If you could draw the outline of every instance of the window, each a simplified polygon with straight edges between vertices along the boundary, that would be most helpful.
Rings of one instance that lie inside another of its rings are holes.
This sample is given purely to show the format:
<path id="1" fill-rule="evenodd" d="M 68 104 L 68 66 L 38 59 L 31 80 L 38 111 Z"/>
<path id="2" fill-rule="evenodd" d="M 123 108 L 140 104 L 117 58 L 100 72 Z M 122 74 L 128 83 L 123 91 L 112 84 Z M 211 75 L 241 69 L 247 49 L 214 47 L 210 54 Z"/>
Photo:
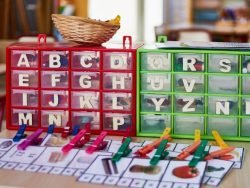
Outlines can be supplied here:
<path id="1" fill-rule="evenodd" d="M 162 24 L 163 16 L 163 0 L 156 0 L 158 1 L 150 0 L 107 0 L 103 1 L 97 0 L 90 0 L 88 10 L 90 19 L 91 18 L 106 20 L 111 19 L 116 17 L 116 15 L 121 15 L 121 27 L 112 39 L 112 41 L 121 41 L 122 36 L 127 35 L 131 35 L 134 41 L 154 42 L 155 36 L 154 27 Z"/>
<path id="2" fill-rule="evenodd" d="M 130 35 L 132 36 L 134 41 L 136 40 L 140 40 L 140 33 L 138 33 L 138 26 L 139 28 L 141 23 L 139 18 L 140 10 L 139 6 L 138 6 L 140 1 L 134 0 L 107 0 L 103 1 L 97 0 L 90 0 L 88 10 L 89 8 L 89 16 L 90 18 L 106 20 L 112 19 L 119 15 L 121 16 L 121 27 L 111 40 L 114 41 L 121 41 L 123 35 Z"/>

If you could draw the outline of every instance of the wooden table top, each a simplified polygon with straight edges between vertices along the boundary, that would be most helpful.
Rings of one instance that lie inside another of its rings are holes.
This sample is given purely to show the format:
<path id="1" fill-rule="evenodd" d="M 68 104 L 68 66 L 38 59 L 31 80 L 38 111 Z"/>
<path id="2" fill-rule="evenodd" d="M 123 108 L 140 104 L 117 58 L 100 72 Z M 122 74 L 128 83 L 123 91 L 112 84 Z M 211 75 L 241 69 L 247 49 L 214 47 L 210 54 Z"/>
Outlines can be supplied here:
<path id="1" fill-rule="evenodd" d="M 22 172 L 11 170 L 6 170 L 0 169 L 0 187 L 22 187 L 35 188 L 57 188 L 55 187 L 62 188 L 69 188 L 73 187 L 76 188 L 80 187 L 97 188 L 103 188 L 109 186 L 105 186 L 93 184 L 88 184 L 80 183 L 76 181 L 76 177 L 71 177 L 56 175 L 46 174 L 27 172 Z M 229 188 L 234 187 L 245 188 L 249 187 L 250 183 L 250 157 L 248 153 L 250 149 L 250 142 L 227 142 L 227 144 L 238 147 L 245 147 L 245 156 L 243 164 L 242 169 L 233 169 L 225 178 L 222 182 L 219 187 L 224 188 Z M 9 131 L 5 130 L 0 133 L 0 138 L 12 138 L 16 131 Z M 179 139 L 174 139 L 174 142 L 179 143 L 191 143 L 193 140 Z M 108 137 L 114 140 L 121 140 L 121 137 Z M 136 138 L 137 141 L 144 140 L 146 138 Z M 204 187 L 210 187 L 208 186 L 201 186 Z M 149 140 L 151 139 L 146 139 Z"/>

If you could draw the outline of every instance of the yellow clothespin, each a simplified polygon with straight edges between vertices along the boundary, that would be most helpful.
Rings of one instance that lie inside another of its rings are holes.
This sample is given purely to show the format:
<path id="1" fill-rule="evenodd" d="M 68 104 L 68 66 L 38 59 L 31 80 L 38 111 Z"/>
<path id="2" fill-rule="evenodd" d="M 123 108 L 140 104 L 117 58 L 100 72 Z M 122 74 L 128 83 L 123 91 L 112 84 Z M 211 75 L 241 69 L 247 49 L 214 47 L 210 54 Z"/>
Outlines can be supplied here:
<path id="1" fill-rule="evenodd" d="M 216 142 L 217 143 L 213 145 L 217 145 L 222 149 L 229 148 L 230 146 L 226 144 L 218 132 L 218 131 L 213 130 L 212 133 L 213 136 Z M 229 153 L 232 153 L 238 156 L 239 156 L 239 153 L 236 151 L 232 151 Z"/>
<path id="2" fill-rule="evenodd" d="M 161 139 L 165 136 L 170 134 L 171 132 L 171 128 L 167 127 L 167 129 L 166 127 L 162 134 L 160 138 Z"/>
<path id="3" fill-rule="evenodd" d="M 199 141 L 201 137 L 201 134 L 199 129 L 195 129 L 194 140 L 195 141 Z"/>
<path id="4" fill-rule="evenodd" d="M 229 147 L 224 141 L 220 135 L 217 131 L 213 130 L 212 133 L 213 137 L 214 137 L 217 144 L 221 149 L 228 148 Z"/>

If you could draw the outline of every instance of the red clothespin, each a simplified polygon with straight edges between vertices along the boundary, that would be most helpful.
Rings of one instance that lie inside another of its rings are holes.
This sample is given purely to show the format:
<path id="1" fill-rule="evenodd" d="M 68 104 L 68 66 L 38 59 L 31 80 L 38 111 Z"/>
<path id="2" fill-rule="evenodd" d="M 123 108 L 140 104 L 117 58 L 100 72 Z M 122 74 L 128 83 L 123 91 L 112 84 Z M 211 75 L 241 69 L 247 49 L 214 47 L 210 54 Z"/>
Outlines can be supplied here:
<path id="1" fill-rule="evenodd" d="M 81 130 L 69 143 L 62 148 L 62 152 L 64 153 L 68 153 L 71 149 L 75 147 L 79 147 L 80 144 L 82 146 L 89 141 L 90 137 L 90 124 L 86 124 L 85 129 Z"/>
<path id="2" fill-rule="evenodd" d="M 140 156 L 140 157 L 144 157 L 149 153 L 155 149 L 159 146 L 162 140 L 166 140 L 171 141 L 172 139 L 169 134 L 171 130 L 170 128 L 166 128 L 163 133 L 161 137 L 153 142 L 147 145 L 142 148 L 141 148 L 134 153 Z"/>
<path id="3" fill-rule="evenodd" d="M 86 153 L 91 154 L 97 150 L 101 150 L 105 148 L 107 146 L 108 142 L 106 141 L 104 141 L 105 136 L 106 138 L 107 133 L 106 131 L 102 131 L 100 135 L 97 137 L 93 143 L 93 144 L 86 148 Z"/>
<path id="4" fill-rule="evenodd" d="M 70 127 L 68 122 L 66 126 L 65 126 L 63 131 L 61 135 L 62 138 L 66 138 L 70 135 L 71 131 L 71 127 Z"/>
<path id="5" fill-rule="evenodd" d="M 86 132 L 83 138 L 84 139 L 82 139 L 75 144 L 75 148 L 82 148 L 86 143 L 90 141 L 90 134 L 91 136 L 90 129 L 91 125 L 92 124 L 88 123 L 86 124 L 84 130 L 85 128 Z"/>
<path id="6" fill-rule="evenodd" d="M 205 158 L 205 160 L 217 159 L 228 160 L 235 158 L 232 155 L 228 154 L 230 155 L 226 155 L 231 152 L 236 148 L 234 147 L 229 147 L 222 149 L 209 153 Z"/>

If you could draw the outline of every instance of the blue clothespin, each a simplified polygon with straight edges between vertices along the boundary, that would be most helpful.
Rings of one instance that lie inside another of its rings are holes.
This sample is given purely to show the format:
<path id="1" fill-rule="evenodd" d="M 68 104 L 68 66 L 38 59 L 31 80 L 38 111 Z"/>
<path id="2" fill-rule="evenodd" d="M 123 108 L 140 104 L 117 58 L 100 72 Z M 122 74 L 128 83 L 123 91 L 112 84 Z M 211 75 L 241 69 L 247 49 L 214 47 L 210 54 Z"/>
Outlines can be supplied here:
<path id="1" fill-rule="evenodd" d="M 74 125 L 72 132 L 72 136 L 75 136 L 79 133 L 80 129 L 80 125 Z"/>
<path id="2" fill-rule="evenodd" d="M 26 128 L 26 124 L 22 124 L 18 130 L 16 134 L 13 138 L 13 142 L 18 142 L 22 139 L 26 137 L 27 135 L 24 134 Z"/>
<path id="3" fill-rule="evenodd" d="M 157 165 L 159 161 L 160 160 L 165 158 L 169 153 L 168 151 L 165 151 L 166 145 L 167 147 L 168 140 L 164 139 L 165 140 L 162 140 L 153 157 L 150 161 L 150 164 L 153 165 Z"/>
<path id="4" fill-rule="evenodd" d="M 54 132 L 55 125 L 54 124 L 50 124 L 52 125 L 49 125 L 47 132 L 47 134 L 53 134 Z"/>
<path id="5" fill-rule="evenodd" d="M 50 124 L 52 125 L 49 125 L 47 132 L 47 134 L 43 139 L 41 142 L 40 146 L 44 146 L 48 141 L 54 132 L 55 125 L 54 124 Z"/>

